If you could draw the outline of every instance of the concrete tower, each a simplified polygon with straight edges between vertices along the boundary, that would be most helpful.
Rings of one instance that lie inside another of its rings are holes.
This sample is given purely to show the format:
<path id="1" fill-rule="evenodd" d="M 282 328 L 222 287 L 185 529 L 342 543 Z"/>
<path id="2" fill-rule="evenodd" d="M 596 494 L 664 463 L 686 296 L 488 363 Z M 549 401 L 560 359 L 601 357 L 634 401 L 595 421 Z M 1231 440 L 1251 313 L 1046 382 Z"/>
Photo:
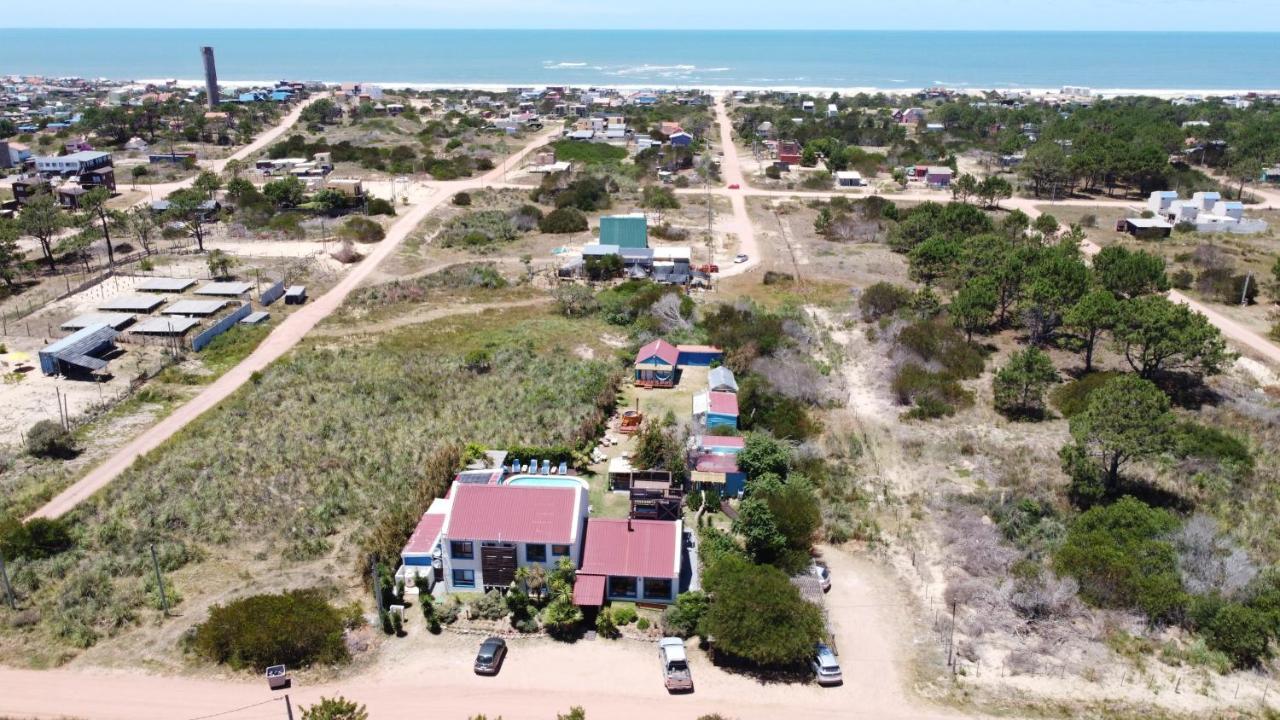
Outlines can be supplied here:
<path id="1" fill-rule="evenodd" d="M 220 101 L 217 76 L 214 53 L 214 48 L 206 45 L 202 50 L 208 101 L 208 106 L 211 110 L 216 108 Z"/>

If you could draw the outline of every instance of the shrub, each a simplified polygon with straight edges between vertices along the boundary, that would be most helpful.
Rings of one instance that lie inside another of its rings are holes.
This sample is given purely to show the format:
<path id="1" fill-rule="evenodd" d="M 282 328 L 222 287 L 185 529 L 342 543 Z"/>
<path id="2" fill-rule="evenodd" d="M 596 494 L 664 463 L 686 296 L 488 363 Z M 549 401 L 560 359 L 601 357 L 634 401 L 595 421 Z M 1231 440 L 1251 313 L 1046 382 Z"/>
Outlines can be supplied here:
<path id="1" fill-rule="evenodd" d="M 1236 603 L 1224 603 L 1200 629 L 1209 648 L 1226 653 L 1237 667 L 1253 667 L 1272 656 L 1270 641 L 1276 630 L 1277 619 L 1268 613 Z"/>
<path id="2" fill-rule="evenodd" d="M 367 208 L 366 210 L 368 215 L 380 215 L 395 216 L 396 212 L 393 203 L 383 198 L 370 198 L 367 202 Z"/>
<path id="3" fill-rule="evenodd" d="M 587 231 L 589 227 L 588 220 L 583 212 L 574 207 L 561 207 L 545 216 L 539 224 L 540 231 L 549 234 L 563 234 Z"/>
<path id="4" fill-rule="evenodd" d="M 709 605 L 709 600 L 705 593 L 698 591 L 691 591 L 679 595 L 674 603 L 665 610 L 662 617 L 663 632 L 686 639 L 699 633 L 700 625 Z"/>
<path id="5" fill-rule="evenodd" d="M 859 299 L 862 321 L 867 322 L 873 322 L 883 317 L 895 314 L 900 310 L 911 306 L 914 295 L 909 289 L 887 282 L 878 282 L 865 289 Z"/>
<path id="6" fill-rule="evenodd" d="M 1070 418 L 1078 414 L 1087 408 L 1090 395 L 1109 381 L 1123 373 L 1109 372 L 1095 372 L 1059 386 L 1051 392 L 1050 399 L 1053 406 L 1066 418 Z"/>
<path id="7" fill-rule="evenodd" d="M 492 244 L 510 242 L 519 237 L 519 231 L 507 213 L 500 210 L 484 210 L 469 212 L 452 219 L 445 225 L 435 242 L 442 247 L 458 247 L 477 248 Z"/>
<path id="8" fill-rule="evenodd" d="M 60 519 L 34 518 L 24 523 L 12 518 L 0 519 L 0 554 L 9 559 L 21 558 L 35 560 L 51 557 L 70 549 L 74 544 L 70 534 L 68 524 Z"/>
<path id="9" fill-rule="evenodd" d="M 385 238 L 385 231 L 380 224 L 365 217 L 359 216 L 352 216 L 346 220 L 338 232 L 339 237 L 350 239 L 356 242 L 365 243 L 379 242 Z"/>
<path id="10" fill-rule="evenodd" d="M 637 629 L 643 631 L 647 631 L 650 627 L 650 621 L 646 618 L 642 617 L 637 620 L 636 625 Z"/>
<path id="11" fill-rule="evenodd" d="M 452 199 L 452 204 L 461 207 L 469 207 L 472 203 L 472 198 L 470 194 L 466 192 L 457 192 Z"/>
<path id="12" fill-rule="evenodd" d="M 209 619 L 194 629 L 193 647 L 200 655 L 213 662 L 230 664 L 234 668 L 250 667 L 259 670 L 281 663 L 296 667 L 343 662 L 349 658 L 343 638 L 342 615 L 315 590 L 297 590 L 276 595 L 257 595 L 212 608 Z"/>
<path id="13" fill-rule="evenodd" d="M 35 457 L 61 459 L 73 458 L 77 453 L 74 437 L 57 422 L 50 420 L 41 420 L 33 425 L 29 430 L 26 437 L 27 453 Z"/>
<path id="14" fill-rule="evenodd" d="M 1194 274 L 1186 268 L 1179 268 L 1171 274 L 1170 278 L 1172 287 L 1182 290 L 1190 289 L 1194 281 Z"/>
<path id="15" fill-rule="evenodd" d="M 712 600 L 704 618 L 705 632 L 715 639 L 715 650 L 760 666 L 786 666 L 806 660 L 824 633 L 824 623 L 819 607 L 805 601 L 785 573 L 773 567 L 754 565 L 740 556 L 727 555 L 719 559 L 705 570 L 704 583 Z"/>
<path id="16" fill-rule="evenodd" d="M 1035 347 L 1029 347 L 1012 355 L 1006 365 L 998 371 L 993 380 L 994 399 L 996 409 L 1008 416 L 1018 418 L 1040 418 L 1044 413 L 1044 394 L 1049 385 L 1057 381 L 1057 372 L 1047 354 Z"/>
<path id="17" fill-rule="evenodd" d="M 612 610 L 613 621 L 620 626 L 625 626 L 635 622 L 638 618 L 638 614 L 634 606 L 627 604 L 617 605 Z"/>
<path id="18" fill-rule="evenodd" d="M 507 617 L 509 610 L 501 593 L 494 591 L 487 591 L 472 600 L 468 605 L 469 616 L 473 619 L 481 619 L 494 621 L 503 619 Z"/>
<path id="19" fill-rule="evenodd" d="M 614 639 L 620 637 L 620 633 L 616 625 L 616 622 L 611 613 L 606 611 L 601 611 L 598 616 L 596 623 L 596 632 L 601 638 L 610 639 Z"/>
<path id="20" fill-rule="evenodd" d="M 1179 573 L 1176 549 L 1167 538 L 1178 526 L 1178 519 L 1169 511 L 1152 507 L 1132 497 L 1125 497 L 1110 505 L 1093 507 L 1079 516 L 1070 526 L 1065 540 L 1054 556 L 1055 569 L 1061 574 L 1070 575 L 1079 580 L 1081 596 L 1090 603 L 1104 607 L 1141 610 L 1153 622 L 1164 622 L 1176 619 L 1186 607 L 1186 596 Z"/>
<path id="21" fill-rule="evenodd" d="M 333 698 L 321 698 L 319 703 L 304 708 L 302 712 L 302 720 L 368 720 L 369 716 L 364 706 L 348 700 L 340 696 Z"/>

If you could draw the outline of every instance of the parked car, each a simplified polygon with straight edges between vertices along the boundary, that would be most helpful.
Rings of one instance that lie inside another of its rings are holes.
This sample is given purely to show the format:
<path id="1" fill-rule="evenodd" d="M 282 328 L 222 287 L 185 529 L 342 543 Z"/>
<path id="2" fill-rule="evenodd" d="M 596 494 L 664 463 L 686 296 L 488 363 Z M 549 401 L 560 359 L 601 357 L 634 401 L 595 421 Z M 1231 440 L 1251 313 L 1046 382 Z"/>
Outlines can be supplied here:
<path id="1" fill-rule="evenodd" d="M 477 655 L 474 667 L 475 674 L 486 675 L 497 675 L 507 653 L 507 645 L 503 639 L 491 637 L 482 642 Z"/>
<path id="2" fill-rule="evenodd" d="M 659 647 L 659 653 L 664 675 L 665 688 L 670 692 L 692 692 L 694 688 L 683 639 L 675 637 L 667 637 L 660 640 Z"/>
<path id="3" fill-rule="evenodd" d="M 744 254 L 739 254 L 735 256 L 734 263 L 739 264 L 746 263 L 749 259 L 748 255 Z"/>
<path id="4" fill-rule="evenodd" d="M 710 274 L 717 273 L 720 271 L 717 264 L 703 264 L 695 268 L 697 271 Z"/>
<path id="5" fill-rule="evenodd" d="M 728 185 L 728 189 L 733 190 L 739 190 L 740 188 L 740 184 L 736 183 L 735 183 Z"/>
<path id="6" fill-rule="evenodd" d="M 818 579 L 821 585 L 823 592 L 829 591 L 831 587 L 831 578 L 830 569 L 823 565 L 815 563 L 811 565 L 810 570 L 814 576 Z"/>
<path id="7" fill-rule="evenodd" d="M 842 675 L 840 666 L 834 652 L 829 646 L 820 643 L 816 647 L 814 656 L 811 660 L 811 667 L 815 674 L 817 683 L 824 686 L 842 685 Z"/>

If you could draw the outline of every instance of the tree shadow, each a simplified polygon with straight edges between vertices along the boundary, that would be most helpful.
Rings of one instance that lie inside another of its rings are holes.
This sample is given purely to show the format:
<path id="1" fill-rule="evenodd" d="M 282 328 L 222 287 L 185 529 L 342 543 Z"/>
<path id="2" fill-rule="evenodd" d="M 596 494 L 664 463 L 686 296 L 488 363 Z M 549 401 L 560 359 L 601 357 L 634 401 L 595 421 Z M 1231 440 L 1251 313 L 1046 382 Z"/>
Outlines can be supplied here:
<path id="1" fill-rule="evenodd" d="M 1172 491 L 1158 487 L 1146 481 L 1132 478 L 1122 478 L 1107 495 L 1104 504 L 1108 504 L 1126 496 L 1130 496 L 1141 501 L 1150 506 L 1166 509 L 1182 515 L 1189 515 L 1196 507 L 1194 502 Z"/>
<path id="2" fill-rule="evenodd" d="M 778 667 L 766 667 L 712 649 L 708 654 L 713 664 L 718 668 L 728 673 L 749 678 L 762 685 L 797 685 L 808 684 L 812 678 L 812 674 L 807 666 L 801 663 Z"/>
<path id="3" fill-rule="evenodd" d="M 1199 410 L 1206 406 L 1218 406 L 1225 398 L 1205 383 L 1203 377 L 1192 373 L 1182 372 L 1161 374 L 1156 380 L 1156 384 L 1168 395 L 1175 406 L 1190 410 Z"/>

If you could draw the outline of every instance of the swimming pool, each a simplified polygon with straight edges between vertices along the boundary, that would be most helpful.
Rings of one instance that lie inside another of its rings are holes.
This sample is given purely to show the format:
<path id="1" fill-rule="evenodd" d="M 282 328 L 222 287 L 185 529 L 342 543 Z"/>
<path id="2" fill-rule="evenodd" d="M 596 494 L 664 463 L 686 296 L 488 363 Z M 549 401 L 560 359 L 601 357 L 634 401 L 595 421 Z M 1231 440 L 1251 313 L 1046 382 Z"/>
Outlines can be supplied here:
<path id="1" fill-rule="evenodd" d="M 530 487 L 561 487 L 582 488 L 587 486 L 585 481 L 576 477 L 566 476 L 531 475 L 519 475 L 506 480 L 505 484 L 513 486 Z"/>

